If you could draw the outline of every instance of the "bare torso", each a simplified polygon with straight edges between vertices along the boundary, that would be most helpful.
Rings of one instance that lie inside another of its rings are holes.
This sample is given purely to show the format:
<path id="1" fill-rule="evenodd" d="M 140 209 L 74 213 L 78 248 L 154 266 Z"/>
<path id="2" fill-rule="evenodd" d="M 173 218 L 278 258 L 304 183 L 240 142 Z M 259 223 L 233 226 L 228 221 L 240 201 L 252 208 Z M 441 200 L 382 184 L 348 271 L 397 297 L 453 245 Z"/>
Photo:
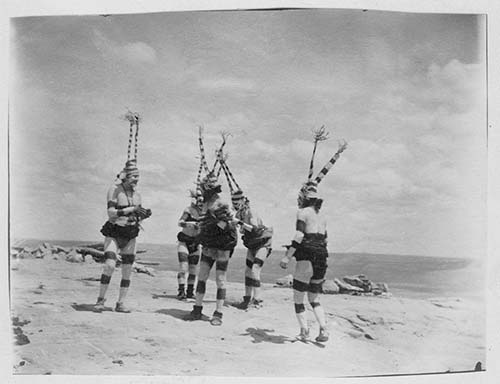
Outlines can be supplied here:
<path id="1" fill-rule="evenodd" d="M 313 233 L 326 234 L 327 226 L 326 221 L 321 214 L 316 212 L 313 207 L 306 207 L 299 210 L 297 214 L 297 221 L 300 221 L 304 223 L 304 233 Z"/>

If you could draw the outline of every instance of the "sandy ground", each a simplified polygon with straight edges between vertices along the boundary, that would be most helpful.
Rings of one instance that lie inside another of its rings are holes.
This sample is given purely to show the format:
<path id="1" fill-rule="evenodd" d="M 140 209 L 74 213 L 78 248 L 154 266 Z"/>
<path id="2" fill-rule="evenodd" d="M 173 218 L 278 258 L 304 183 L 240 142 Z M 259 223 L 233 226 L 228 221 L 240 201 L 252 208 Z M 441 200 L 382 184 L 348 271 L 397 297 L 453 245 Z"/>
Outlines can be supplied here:
<path id="1" fill-rule="evenodd" d="M 30 343 L 13 346 L 13 374 L 144 375 L 302 377 L 336 377 L 385 374 L 460 371 L 473 371 L 478 361 L 485 369 L 485 318 L 483 304 L 458 298 L 446 298 L 423 300 L 371 296 L 323 295 L 321 300 L 327 314 L 331 338 L 324 344 L 296 341 L 298 326 L 295 318 L 291 289 L 263 286 L 264 308 L 239 311 L 231 305 L 242 298 L 244 290 L 243 284 L 229 283 L 223 325 L 215 328 L 207 321 L 188 322 L 181 319 L 192 309 L 192 303 L 176 301 L 176 272 L 158 271 L 154 277 L 134 272 L 127 304 L 135 310 L 129 314 L 112 312 L 118 293 L 120 270 L 115 271 L 107 296 L 109 311 L 94 313 L 90 309 L 97 296 L 102 265 L 94 263 L 74 263 L 51 259 L 24 259 L 11 262 L 12 317 L 17 317 L 17 332 L 27 336 Z M 208 281 L 203 313 L 209 318 L 215 307 L 215 282 Z M 311 330 L 315 338 L 318 331 L 315 323 Z"/>

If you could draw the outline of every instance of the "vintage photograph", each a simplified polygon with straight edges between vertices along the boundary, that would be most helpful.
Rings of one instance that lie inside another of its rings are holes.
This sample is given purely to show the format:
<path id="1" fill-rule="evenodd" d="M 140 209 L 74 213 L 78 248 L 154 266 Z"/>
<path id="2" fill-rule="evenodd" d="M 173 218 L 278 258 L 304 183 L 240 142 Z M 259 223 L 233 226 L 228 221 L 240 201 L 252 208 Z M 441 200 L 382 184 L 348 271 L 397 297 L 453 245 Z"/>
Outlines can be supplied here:
<path id="1" fill-rule="evenodd" d="M 8 137 L 9 183 L 9 283 L 12 375 L 53 375 L 326 378 L 467 373 L 476 376 L 487 370 L 486 304 L 488 133 L 487 108 L 487 16 L 483 14 L 434 13 L 330 8 L 286 8 L 28 16 L 10 17 Z"/>

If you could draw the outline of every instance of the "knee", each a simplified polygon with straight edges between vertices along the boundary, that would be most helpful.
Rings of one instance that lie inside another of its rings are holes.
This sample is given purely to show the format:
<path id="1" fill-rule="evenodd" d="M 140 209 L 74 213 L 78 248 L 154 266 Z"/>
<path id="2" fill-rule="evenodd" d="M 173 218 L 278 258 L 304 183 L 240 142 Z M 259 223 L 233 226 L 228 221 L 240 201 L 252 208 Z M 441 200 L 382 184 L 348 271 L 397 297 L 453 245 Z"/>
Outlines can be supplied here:
<path id="1" fill-rule="evenodd" d="M 207 265 L 203 263 L 204 264 L 200 265 L 200 271 L 198 274 L 198 278 L 201 280 L 207 280 L 210 273 L 210 269 Z"/>
<path id="2" fill-rule="evenodd" d="M 226 289 L 224 288 L 218 287 L 216 294 L 216 299 L 219 300 L 224 300 L 226 297 Z"/>
<path id="3" fill-rule="evenodd" d="M 220 261 L 217 261 L 216 264 L 216 270 L 222 272 L 226 273 L 228 266 L 228 260 L 224 260 Z"/>
<path id="4" fill-rule="evenodd" d="M 308 300 L 311 305 L 313 308 L 318 305 L 315 304 L 319 304 L 318 298 L 318 294 L 310 291 L 307 294 Z"/>
<path id="5" fill-rule="evenodd" d="M 297 314 L 305 312 L 305 305 L 302 303 L 295 303 L 295 305 L 294 303 L 295 311 Z"/>
<path id="6" fill-rule="evenodd" d="M 206 282 L 202 280 L 199 280 L 197 284 L 196 292 L 202 294 L 204 294 L 206 291 Z"/>
<path id="7" fill-rule="evenodd" d="M 309 287 L 309 284 L 297 279 L 294 279 L 292 285 L 292 287 L 294 290 L 303 294 L 308 291 Z"/>
<path id="8" fill-rule="evenodd" d="M 250 287 L 257 287 L 257 288 L 261 286 L 260 280 L 255 279 L 251 277 L 245 277 L 245 286 Z"/>
<path id="9" fill-rule="evenodd" d="M 322 290 L 323 280 L 312 280 L 309 285 L 309 293 L 314 296 L 317 297 L 319 293 L 322 293 Z"/>
<path id="10" fill-rule="evenodd" d="M 185 271 L 182 270 L 177 273 L 177 278 L 184 278 L 186 274 Z"/>
<path id="11" fill-rule="evenodd" d="M 216 284 L 218 288 L 223 288 L 225 285 L 226 278 L 225 274 L 218 274 L 216 277 Z"/>
<path id="12" fill-rule="evenodd" d="M 103 266 L 103 274 L 109 275 L 109 276 L 113 274 L 114 270 L 115 270 L 116 262 L 115 260 L 108 259 L 104 265 Z"/>
<path id="13" fill-rule="evenodd" d="M 187 263 L 188 261 L 188 254 L 184 252 L 179 252 L 178 255 L 178 261 L 181 263 Z"/>
<path id="14" fill-rule="evenodd" d="M 122 264 L 125 265 L 133 265 L 133 264 L 135 260 L 135 254 L 123 254 L 122 257 Z"/>
<path id="15" fill-rule="evenodd" d="M 261 268 L 260 266 L 256 265 L 254 265 L 251 270 L 251 276 L 256 279 L 259 279 Z"/>
<path id="16" fill-rule="evenodd" d="M 264 263 L 264 261 L 263 260 L 259 258 L 255 258 L 253 267 L 258 266 L 259 268 L 263 268 L 262 267 Z"/>

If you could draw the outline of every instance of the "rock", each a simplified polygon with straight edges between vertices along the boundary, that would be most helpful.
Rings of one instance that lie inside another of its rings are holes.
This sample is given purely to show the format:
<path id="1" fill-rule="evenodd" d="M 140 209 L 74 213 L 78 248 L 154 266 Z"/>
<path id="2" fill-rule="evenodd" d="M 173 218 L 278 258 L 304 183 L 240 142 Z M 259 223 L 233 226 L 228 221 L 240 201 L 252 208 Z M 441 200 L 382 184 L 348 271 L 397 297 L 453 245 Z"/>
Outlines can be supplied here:
<path id="1" fill-rule="evenodd" d="M 361 288 L 351 285 L 347 283 L 343 282 L 336 278 L 334 281 L 339 287 L 339 292 L 341 293 L 348 292 L 346 293 L 355 292 L 363 292 L 365 291 Z"/>
<path id="2" fill-rule="evenodd" d="M 326 294 L 338 294 L 340 291 L 340 289 L 338 285 L 332 280 L 326 280 L 323 284 L 323 293 Z"/>
<path id="3" fill-rule="evenodd" d="M 143 273 L 147 274 L 151 276 L 154 276 L 154 269 L 138 265 L 138 264 L 134 262 L 133 266 L 133 270 L 138 273 Z"/>
<path id="4" fill-rule="evenodd" d="M 28 247 L 24 247 L 21 252 L 29 253 L 31 254 L 35 252 L 35 249 L 30 248 Z"/>
<path id="5" fill-rule="evenodd" d="M 73 262 L 83 262 L 83 256 L 80 254 L 75 251 L 77 250 L 72 249 L 68 254 L 66 257 L 66 261 Z"/>
<path id="6" fill-rule="evenodd" d="M 42 258 L 50 258 L 52 255 L 53 254 L 51 250 L 47 249 L 46 249 L 42 252 L 41 257 Z"/>
<path id="7" fill-rule="evenodd" d="M 57 245 L 54 245 L 53 248 L 54 251 L 60 254 L 61 253 L 62 253 L 66 254 L 70 252 L 70 249 Z"/>
<path id="8" fill-rule="evenodd" d="M 24 334 L 22 329 L 19 327 L 17 327 L 13 329 L 15 336 L 16 340 L 15 344 L 18 345 L 24 345 L 30 343 L 30 341 L 28 337 Z"/>
<path id="9" fill-rule="evenodd" d="M 291 287 L 293 283 L 293 276 L 294 275 L 290 274 L 276 280 L 276 285 L 282 287 Z"/>
<path id="10" fill-rule="evenodd" d="M 366 333 L 365 332 L 364 337 L 371 340 L 377 340 L 375 339 L 377 338 L 372 335 L 368 333 Z"/>
<path id="11" fill-rule="evenodd" d="M 103 251 L 104 249 L 104 244 L 102 241 L 101 243 L 87 244 L 79 246 L 79 248 L 91 248 L 95 250 L 98 250 Z"/>
<path id="12" fill-rule="evenodd" d="M 388 285 L 385 283 L 373 283 L 373 285 L 372 290 L 375 295 L 384 293 L 388 293 L 389 289 L 388 290 Z"/>
<path id="13" fill-rule="evenodd" d="M 370 280 L 369 280 L 363 275 L 358 275 L 356 276 L 347 276 L 343 277 L 344 282 L 353 286 L 360 288 L 365 292 L 371 292 L 372 288 L 372 284 Z"/>
<path id="14" fill-rule="evenodd" d="M 81 247 L 76 249 L 77 252 L 84 255 L 91 255 L 94 259 L 96 261 L 100 262 L 104 262 L 105 260 L 104 256 L 104 252 L 92 248 L 82 247 Z"/>
<path id="15" fill-rule="evenodd" d="M 22 321 L 17 316 L 12 318 L 12 325 L 17 327 L 21 327 L 25 325 L 30 323 L 31 322 L 30 320 L 26 320 Z"/>

